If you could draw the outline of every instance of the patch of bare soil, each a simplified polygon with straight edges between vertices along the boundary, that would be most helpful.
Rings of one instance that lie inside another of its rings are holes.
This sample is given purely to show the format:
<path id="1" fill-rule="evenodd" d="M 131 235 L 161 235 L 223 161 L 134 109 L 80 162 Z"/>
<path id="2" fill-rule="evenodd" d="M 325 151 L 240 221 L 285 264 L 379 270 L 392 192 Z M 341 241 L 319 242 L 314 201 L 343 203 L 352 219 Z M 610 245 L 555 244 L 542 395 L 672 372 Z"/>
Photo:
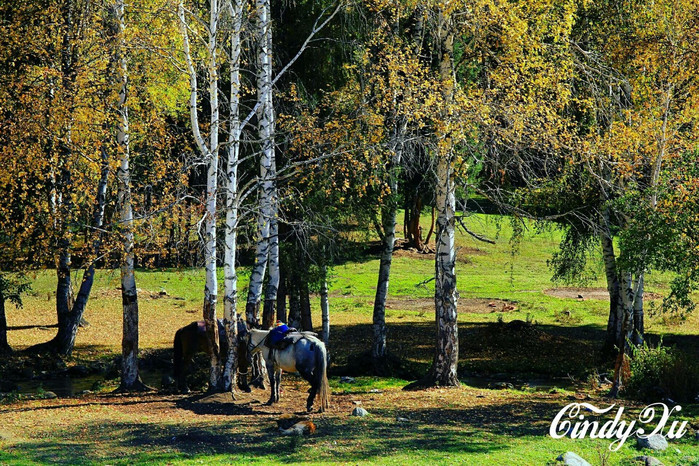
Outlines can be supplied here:
<path id="1" fill-rule="evenodd" d="M 434 260 L 434 250 L 431 246 L 429 250 L 421 252 L 414 248 L 407 247 L 407 243 L 398 241 L 393 253 L 394 257 L 403 257 L 416 258 L 428 260 Z M 487 252 L 477 248 L 463 246 L 458 249 L 457 258 L 458 262 L 470 263 L 468 259 L 469 256 L 480 256 L 488 254 Z"/>
<path id="2" fill-rule="evenodd" d="M 609 294 L 606 288 L 584 287 L 562 287 L 560 288 L 554 288 L 543 290 L 544 294 L 555 297 L 560 298 L 584 300 L 609 300 Z M 657 293 L 645 292 L 644 297 L 651 300 L 662 299 L 662 295 Z"/>
<path id="3" fill-rule="evenodd" d="M 137 291 L 139 299 L 160 299 L 167 298 L 179 300 L 184 299 L 170 296 L 166 291 L 153 292 L 155 291 L 144 290 L 139 288 Z M 100 298 L 115 299 L 121 299 L 121 288 L 115 288 L 111 289 L 107 289 L 101 290 L 97 293 L 96 292 L 96 297 Z"/>
<path id="4" fill-rule="evenodd" d="M 480 314 L 510 312 L 518 310 L 516 302 L 506 300 L 494 299 L 470 298 L 461 298 L 458 302 L 458 311 L 461 313 L 471 313 Z M 424 298 L 392 299 L 388 298 L 386 305 L 386 309 L 399 310 L 422 311 L 433 310 L 435 305 L 434 298 Z"/>
<path id="5" fill-rule="evenodd" d="M 517 302 L 513 301 L 497 299 L 471 298 L 461 298 L 458 302 L 458 311 L 461 313 L 485 314 L 492 313 L 513 312 L 518 310 Z M 416 298 L 412 299 L 387 299 L 387 309 L 411 310 L 434 310 L 434 298 Z"/>

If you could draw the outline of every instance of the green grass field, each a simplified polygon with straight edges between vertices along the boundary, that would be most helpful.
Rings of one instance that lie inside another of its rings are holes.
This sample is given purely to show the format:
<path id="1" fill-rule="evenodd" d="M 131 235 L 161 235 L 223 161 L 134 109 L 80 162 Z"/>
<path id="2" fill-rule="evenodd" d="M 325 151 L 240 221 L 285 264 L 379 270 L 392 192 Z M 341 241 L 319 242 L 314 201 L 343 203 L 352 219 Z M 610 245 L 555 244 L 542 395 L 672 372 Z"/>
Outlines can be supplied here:
<path id="1" fill-rule="evenodd" d="M 329 413 L 311 415 L 319 430 L 314 436 L 299 438 L 279 437 L 274 422 L 280 414 L 300 410 L 307 386 L 293 377 L 282 383 L 284 404 L 273 407 L 261 406 L 267 395 L 259 389 L 233 403 L 162 393 L 131 397 L 110 395 L 117 380 L 108 380 L 89 395 L 51 400 L 6 399 L 0 407 L 0 464 L 95 464 L 165 463 L 170 464 L 290 463 L 401 464 L 552 464 L 558 455 L 571 449 L 593 464 L 633 464 L 631 459 L 641 454 L 632 438 L 619 452 L 609 453 L 607 440 L 556 440 L 548 436 L 548 427 L 555 414 L 567 404 L 584 400 L 601 407 L 617 402 L 637 414 L 643 403 L 606 399 L 604 389 L 587 382 L 596 373 L 610 372 L 612 365 L 597 354 L 606 324 L 608 304 L 604 299 L 588 299 L 605 286 L 600 263 L 596 264 L 599 279 L 554 297 L 547 263 L 561 236 L 555 231 L 537 233 L 533 227 L 528 228 L 516 254 L 511 253 L 509 223 L 496 216 L 474 215 L 466 219 L 470 229 L 498 241 L 494 245 L 478 242 L 466 234 L 457 236 L 460 351 L 459 373 L 464 383 L 460 388 L 407 392 L 401 390 L 410 380 L 358 377 L 354 383 L 342 383 L 337 375 L 332 377 L 333 404 Z M 393 260 L 387 315 L 390 351 L 403 360 L 408 373 L 417 376 L 428 369 L 432 356 L 434 324 L 433 283 L 419 284 L 433 276 L 434 257 L 401 250 Z M 201 270 L 138 271 L 142 352 L 168 356 L 176 329 L 200 317 L 204 276 Z M 330 289 L 332 370 L 357 368 L 356 355 L 370 348 L 372 310 L 379 259 L 367 257 L 334 267 Z M 120 353 L 121 311 L 118 271 L 100 271 L 85 315 L 92 326 L 79 330 L 74 357 L 65 361 L 68 366 L 112 359 Z M 24 299 L 24 309 L 8 308 L 9 342 L 16 350 L 49 339 L 55 331 L 54 271 L 32 273 L 33 291 Z M 699 355 L 699 319 L 696 314 L 683 321 L 650 315 L 646 327 L 652 339 L 663 336 L 665 343 Z M 667 464 L 699 464 L 699 445 L 694 432 L 699 426 L 697 405 L 685 407 L 677 418 L 691 421 L 689 433 L 661 453 L 651 453 Z M 667 291 L 668 276 L 650 274 L 646 290 L 656 299 Z M 526 332 L 512 331 L 506 324 L 512 320 L 532 321 Z M 348 416 L 358 402 L 371 413 L 366 419 Z M 489 382 L 512 381 L 514 389 L 487 389 Z M 247 286 L 247 270 L 241 270 L 240 290 Z M 317 298 L 313 303 L 315 325 L 320 324 Z"/>

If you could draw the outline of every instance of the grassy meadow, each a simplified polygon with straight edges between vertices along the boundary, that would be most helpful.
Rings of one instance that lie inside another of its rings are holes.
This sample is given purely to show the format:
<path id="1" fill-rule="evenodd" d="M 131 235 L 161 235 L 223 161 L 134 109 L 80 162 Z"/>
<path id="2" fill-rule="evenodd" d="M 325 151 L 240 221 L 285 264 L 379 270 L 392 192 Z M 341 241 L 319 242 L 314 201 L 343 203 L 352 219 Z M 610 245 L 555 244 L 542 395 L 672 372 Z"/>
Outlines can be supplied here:
<path id="1" fill-rule="evenodd" d="M 464 383 L 458 388 L 403 392 L 402 387 L 426 371 L 431 361 L 434 335 L 433 282 L 426 282 L 434 273 L 434 257 L 402 249 L 394 255 L 387 313 L 389 351 L 404 362 L 400 378 L 377 378 L 361 373 L 370 364 L 357 356 L 370 348 L 373 301 L 379 261 L 370 255 L 333 267 L 330 288 L 331 324 L 331 410 L 310 415 L 318 430 L 310 437 L 281 437 L 274 422 L 281 414 L 298 412 L 304 407 L 306 384 L 291 374 L 282 381 L 282 404 L 265 407 L 268 393 L 256 389 L 233 400 L 229 395 L 178 395 L 162 391 L 136 396 L 111 395 L 119 380 L 109 379 L 81 396 L 52 399 L 16 394 L 0 404 L 0 464 L 113 464 L 156 463 L 179 464 L 282 463 L 411 464 L 554 464 L 557 455 L 572 450 L 593 464 L 632 464 L 633 457 L 649 453 L 636 450 L 634 437 L 617 452 L 608 452 L 608 440 L 556 440 L 548 436 L 549 424 L 558 411 L 569 403 L 585 401 L 601 407 L 617 402 L 636 415 L 644 403 L 604 398 L 607 387 L 597 381 L 614 368 L 599 354 L 609 307 L 603 296 L 604 276 L 600 259 L 594 265 L 599 279 L 567 288 L 551 282 L 547 262 L 561 238 L 558 231 L 538 231 L 530 224 L 515 253 L 510 243 L 511 227 L 505 218 L 477 214 L 466 219 L 470 229 L 497 241 L 493 246 L 459 233 L 457 272 L 459 293 L 460 377 Z M 201 316 L 204 275 L 202 270 L 142 270 L 137 272 L 140 312 L 140 344 L 144 356 L 157 355 L 150 364 L 170 358 L 174 331 Z M 64 361 L 67 366 L 113 360 L 121 351 L 121 303 L 118 270 L 99 270 L 85 316 L 91 326 L 79 329 L 74 356 Z M 8 306 L 9 343 L 17 350 L 48 340 L 55 333 L 55 271 L 33 272 L 33 291 L 25 297 L 23 309 Z M 654 315 L 647 316 L 646 327 L 652 342 L 662 336 L 665 343 L 699 355 L 699 314 L 682 321 Z M 689 432 L 664 452 L 650 453 L 667 464 L 699 464 L 699 442 L 694 432 L 699 426 L 699 407 L 686 405 L 673 419 L 689 420 Z M 667 291 L 668 277 L 651 273 L 646 282 L 649 311 Z M 349 416 L 358 404 L 371 413 L 364 418 Z M 319 300 L 313 300 L 314 324 L 320 327 Z M 248 270 L 240 270 L 240 290 L 246 290 Z M 355 375 L 354 382 L 342 382 L 341 374 Z M 511 383 L 504 389 L 492 389 L 500 382 Z M 525 325 L 507 325 L 513 321 L 524 321 Z"/>

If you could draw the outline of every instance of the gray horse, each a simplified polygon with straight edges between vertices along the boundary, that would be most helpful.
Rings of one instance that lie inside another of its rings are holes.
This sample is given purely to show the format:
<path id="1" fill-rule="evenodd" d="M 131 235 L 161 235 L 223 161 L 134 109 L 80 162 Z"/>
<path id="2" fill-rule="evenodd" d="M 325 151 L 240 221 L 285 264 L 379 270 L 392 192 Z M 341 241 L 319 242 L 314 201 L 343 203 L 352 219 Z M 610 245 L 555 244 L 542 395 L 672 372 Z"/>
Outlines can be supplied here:
<path id="1" fill-rule="evenodd" d="M 327 376 L 327 353 L 324 343 L 310 333 L 293 333 L 288 336 L 293 342 L 284 349 L 271 349 L 265 343 L 270 330 L 251 329 L 247 337 L 248 358 L 260 352 L 266 362 L 271 388 L 271 394 L 268 404 L 272 404 L 279 401 L 281 376 L 283 370 L 289 372 L 297 372 L 307 381 L 311 384 L 307 401 L 307 411 L 311 411 L 313 406 L 314 398 L 318 395 L 320 402 L 319 412 L 323 412 L 328 408 L 330 393 Z"/>

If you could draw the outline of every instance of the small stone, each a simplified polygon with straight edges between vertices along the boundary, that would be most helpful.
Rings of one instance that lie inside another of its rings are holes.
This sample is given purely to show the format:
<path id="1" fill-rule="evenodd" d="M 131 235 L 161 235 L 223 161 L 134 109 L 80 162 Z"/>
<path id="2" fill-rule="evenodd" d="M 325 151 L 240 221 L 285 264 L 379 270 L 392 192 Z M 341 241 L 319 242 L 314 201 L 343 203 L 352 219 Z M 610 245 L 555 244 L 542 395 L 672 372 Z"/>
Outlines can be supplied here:
<path id="1" fill-rule="evenodd" d="M 368 413 L 364 408 L 360 407 L 356 407 L 352 412 L 352 416 L 364 417 L 364 416 L 368 415 Z"/>
<path id="2" fill-rule="evenodd" d="M 403 423 L 407 423 L 412 422 L 407 418 L 398 416 L 397 418 L 396 416 L 396 421 L 399 422 Z"/>
<path id="3" fill-rule="evenodd" d="M 340 378 L 340 382 L 343 383 L 355 383 L 355 378 L 347 376 L 343 376 Z"/>
<path id="4" fill-rule="evenodd" d="M 375 389 L 371 389 L 370 391 L 369 389 L 369 393 L 383 393 L 383 390 Z"/>
<path id="5" fill-rule="evenodd" d="M 53 399 L 57 398 L 57 394 L 51 391 L 45 391 L 43 394 L 43 398 L 46 399 Z"/>
<path id="6" fill-rule="evenodd" d="M 83 396 L 92 394 L 94 393 L 90 390 L 81 390 L 83 391 L 79 392 L 79 396 Z"/>
<path id="7" fill-rule="evenodd" d="M 654 457 L 645 455 L 643 456 L 639 456 L 635 458 L 635 461 L 641 463 L 645 466 L 664 466 L 664 463 L 663 463 L 658 459 Z"/>
<path id="8" fill-rule="evenodd" d="M 578 455 L 573 452 L 568 451 L 564 454 L 560 455 L 556 460 L 563 462 L 567 466 L 591 466 L 590 464 Z"/>
<path id="9" fill-rule="evenodd" d="M 648 448 L 657 451 L 663 451 L 668 448 L 668 443 L 664 436 L 659 434 L 655 434 L 647 437 L 639 437 L 637 441 L 637 448 Z"/>

